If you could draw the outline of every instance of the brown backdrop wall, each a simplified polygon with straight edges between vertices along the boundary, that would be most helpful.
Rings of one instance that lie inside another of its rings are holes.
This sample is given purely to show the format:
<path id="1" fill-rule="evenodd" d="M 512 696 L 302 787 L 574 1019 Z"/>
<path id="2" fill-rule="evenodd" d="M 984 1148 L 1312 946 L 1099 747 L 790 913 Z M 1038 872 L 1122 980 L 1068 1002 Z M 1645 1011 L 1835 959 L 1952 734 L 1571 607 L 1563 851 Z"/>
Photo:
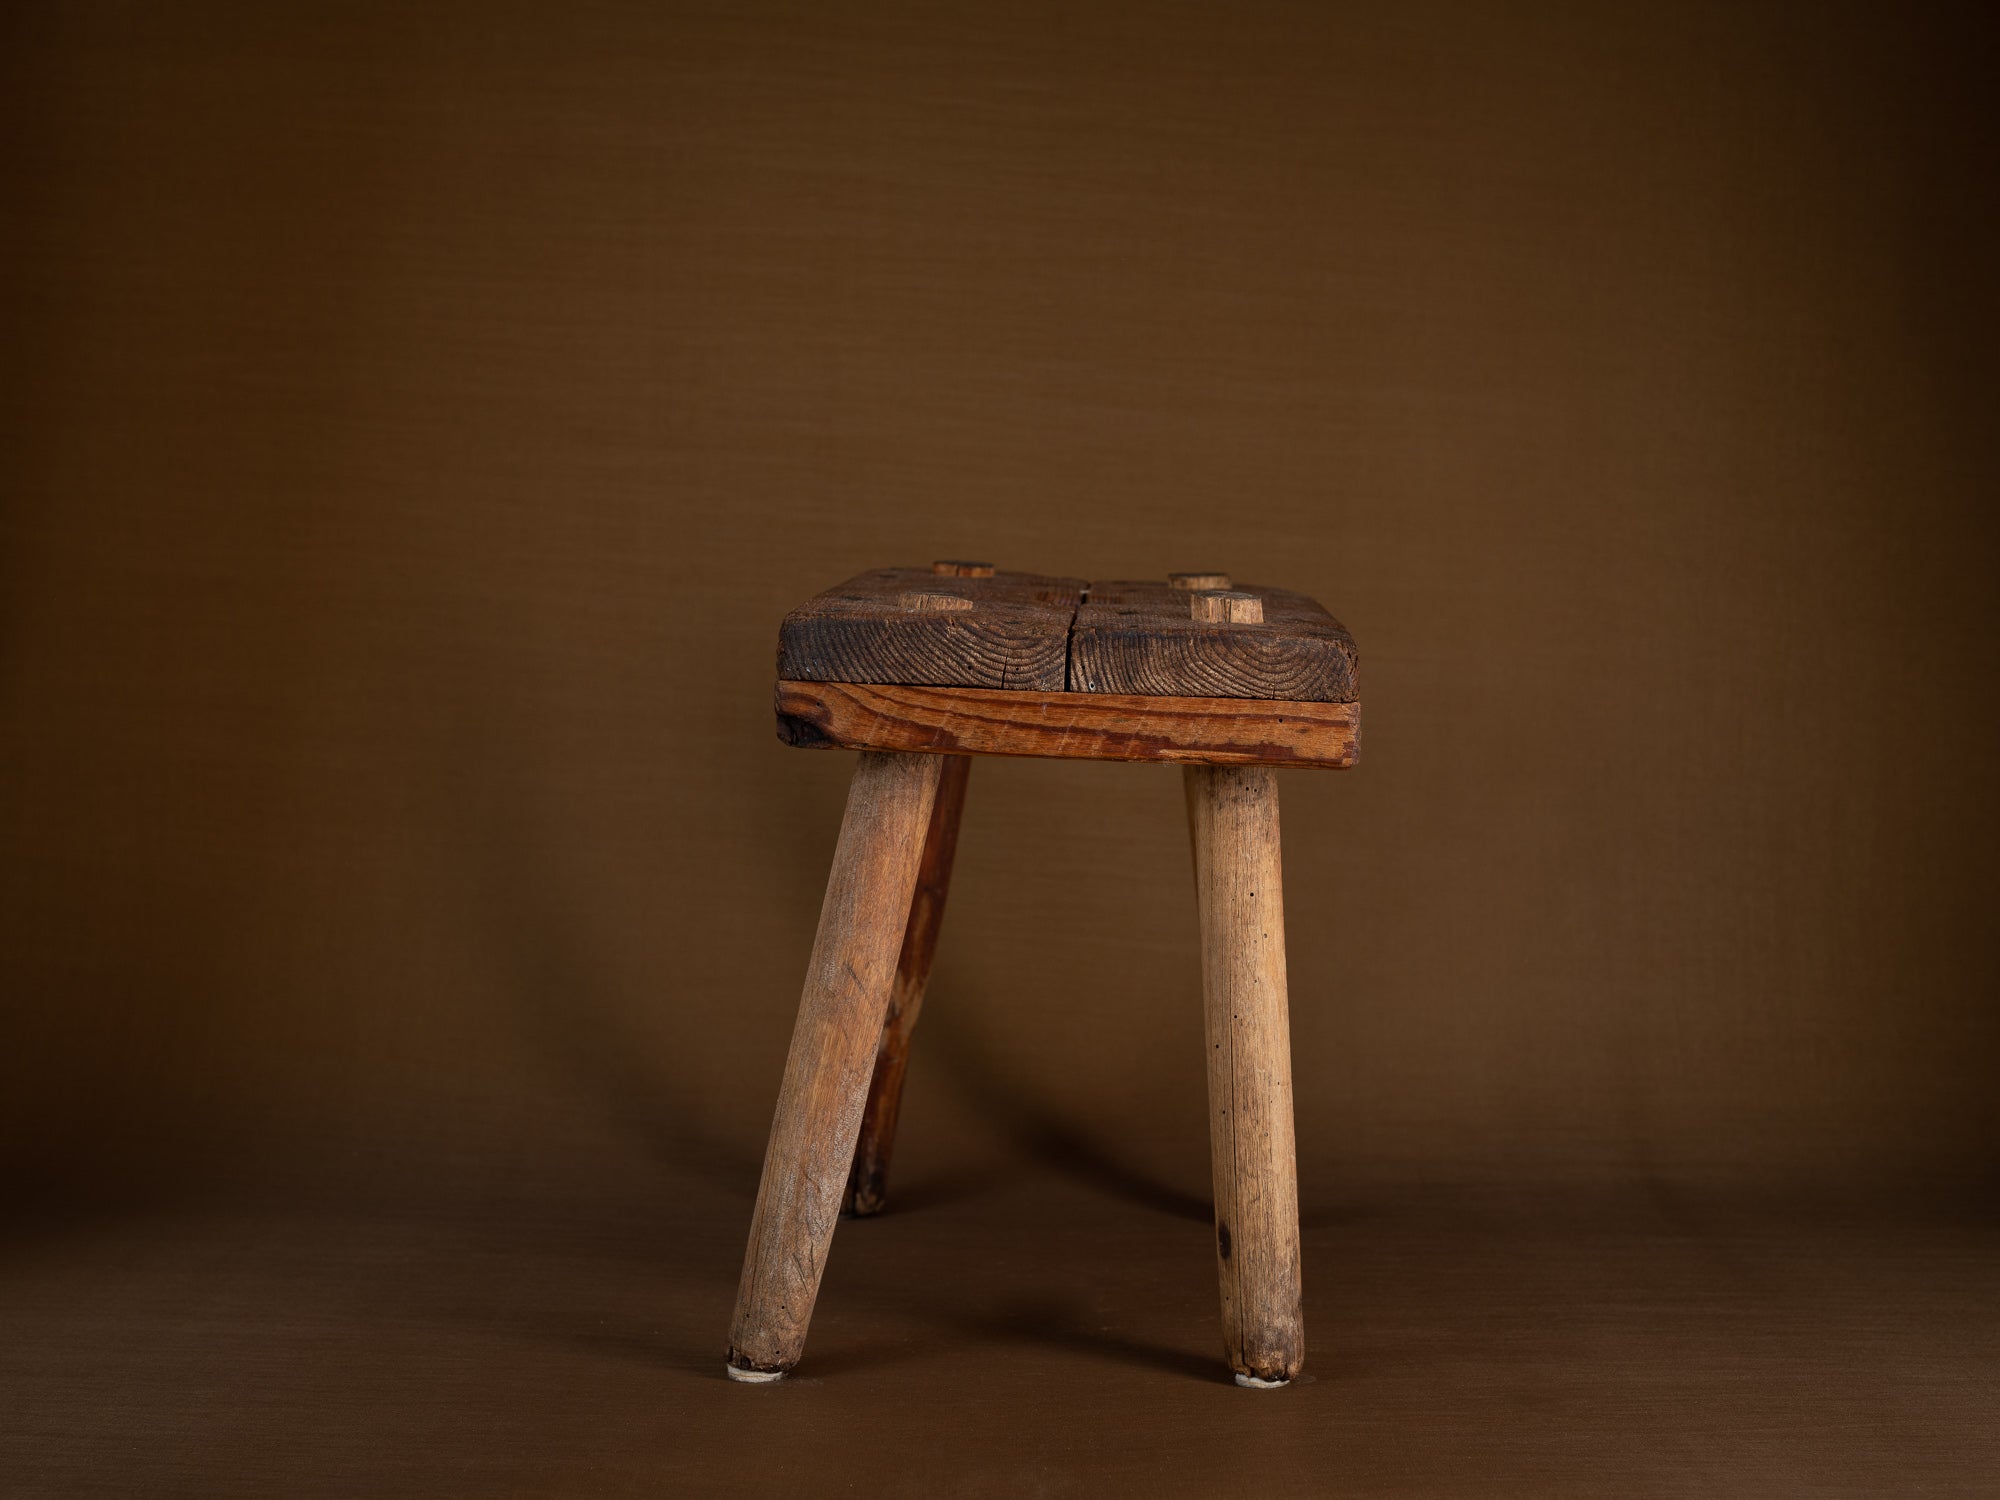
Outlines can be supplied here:
<path id="1" fill-rule="evenodd" d="M 629 1149 L 750 1187 L 841 805 L 848 757 L 780 748 L 767 702 L 782 610 L 860 567 L 956 554 L 1096 577 L 1212 566 L 1319 595 L 1361 641 L 1367 743 L 1359 770 L 1284 781 L 1301 1150 L 1309 1208 L 1368 1176 L 1926 1177 L 1980 1174 L 1995 1161 L 1993 481 L 1991 41 L 1947 14 L 1718 8 L 816 7 L 605 5 L 449 9 L 78 6 L 15 9 L 0 54 L 4 142 L 4 659 L 0 659 L 0 972 L 8 1165 L 61 1184 L 197 1184 L 280 1163 L 303 1178 L 389 1161 L 507 1163 Z M 902 1171 L 932 1179 L 1031 1153 L 1193 1198 L 1206 1186 L 1194 925 L 1176 773 L 1156 768 L 981 762 L 939 972 L 919 1039 Z"/>

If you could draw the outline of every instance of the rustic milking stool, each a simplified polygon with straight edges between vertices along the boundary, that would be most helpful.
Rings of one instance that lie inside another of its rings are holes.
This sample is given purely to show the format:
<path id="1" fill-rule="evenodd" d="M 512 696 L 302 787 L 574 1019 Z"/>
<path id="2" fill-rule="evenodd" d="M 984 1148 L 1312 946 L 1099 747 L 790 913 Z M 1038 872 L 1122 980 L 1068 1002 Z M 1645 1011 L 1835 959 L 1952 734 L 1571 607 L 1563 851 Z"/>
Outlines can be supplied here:
<path id="1" fill-rule="evenodd" d="M 1347 767 L 1355 760 L 1358 724 L 1354 641 L 1310 598 L 1274 589 L 1234 588 L 1225 574 L 1178 574 L 1161 583 L 1098 583 L 995 571 L 981 562 L 867 572 L 791 612 L 781 628 L 776 699 L 778 733 L 789 745 L 859 749 L 765 1159 L 732 1325 L 727 1373 L 740 1381 L 774 1381 L 798 1362 L 839 1211 L 880 1211 L 909 1044 L 941 923 L 970 761 L 977 754 L 1183 763 L 1202 939 L 1217 1257 L 1227 1358 L 1241 1386 L 1281 1386 L 1298 1372 L 1304 1352 L 1275 767 Z"/>

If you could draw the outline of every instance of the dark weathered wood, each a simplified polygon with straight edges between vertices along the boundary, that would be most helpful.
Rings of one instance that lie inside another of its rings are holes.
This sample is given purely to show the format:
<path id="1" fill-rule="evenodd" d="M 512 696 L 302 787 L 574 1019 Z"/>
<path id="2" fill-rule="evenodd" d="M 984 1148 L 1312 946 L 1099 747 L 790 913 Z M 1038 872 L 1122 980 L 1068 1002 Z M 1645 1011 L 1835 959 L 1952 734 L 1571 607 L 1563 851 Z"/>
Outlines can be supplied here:
<path id="1" fill-rule="evenodd" d="M 1261 600 L 1262 622 L 1202 621 L 1192 617 L 1189 592 L 1169 582 L 1092 582 L 1071 630 L 1069 687 L 1076 692 L 1191 697 L 1350 702 L 1358 698 L 1357 653 L 1349 633 L 1312 598 L 1288 591 L 1244 584 L 1237 591 Z"/>
<path id="2" fill-rule="evenodd" d="M 925 995 L 946 905 L 971 757 L 946 756 L 930 822 L 848 1184 L 847 1211 L 862 1217 L 878 1214 L 885 1205 L 887 1177 L 895 1139 L 911 1039 Z"/>
<path id="3" fill-rule="evenodd" d="M 976 687 L 1059 691 L 1065 687 L 1069 629 L 1085 586 L 1083 580 L 991 571 L 987 564 L 950 562 L 923 568 L 890 568 L 864 573 L 808 601 L 787 615 L 780 629 L 778 676 L 791 680 Z"/>
<path id="4" fill-rule="evenodd" d="M 1296 1377 L 1304 1351 L 1279 816 L 1275 774 L 1267 768 L 1200 766 L 1185 771 L 1201 930 L 1217 1262 L 1226 1355 L 1240 1385 L 1269 1387 Z"/>
<path id="5" fill-rule="evenodd" d="M 1345 629 L 1310 597 L 1260 586 L 1234 590 L 1221 572 L 1175 574 L 1162 581 L 1084 583 L 1076 579 L 995 571 L 983 562 L 940 561 L 927 568 L 885 568 L 860 575 L 794 609 L 781 626 L 777 672 L 787 680 L 1188 697 L 1350 702 L 1358 698 L 1356 646 Z"/>
<path id="6" fill-rule="evenodd" d="M 935 756 L 865 754 L 858 758 L 821 913 L 767 1150 L 732 1322 L 727 1367 L 733 1379 L 775 1379 L 796 1364 L 803 1345 L 842 1200 L 901 948 L 943 763 Z"/>
<path id="7" fill-rule="evenodd" d="M 1338 768 L 1353 765 L 1358 751 L 1358 703 L 1254 701 L 1237 698 L 1177 698 L 1106 694 L 1023 692 L 846 683 L 780 681 L 776 693 L 778 736 L 793 746 L 1183 763 Z"/>

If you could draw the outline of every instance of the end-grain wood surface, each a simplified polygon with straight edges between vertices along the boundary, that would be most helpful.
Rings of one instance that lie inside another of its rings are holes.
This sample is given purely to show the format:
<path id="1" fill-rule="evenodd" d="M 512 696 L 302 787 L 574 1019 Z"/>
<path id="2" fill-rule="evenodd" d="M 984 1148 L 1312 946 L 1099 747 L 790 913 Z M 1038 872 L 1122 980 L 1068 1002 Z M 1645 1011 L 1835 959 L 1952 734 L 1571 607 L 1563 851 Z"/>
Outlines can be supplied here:
<path id="1" fill-rule="evenodd" d="M 1082 580 L 1011 572 L 978 572 L 985 564 L 953 562 L 922 567 L 883 568 L 860 574 L 804 603 L 785 617 L 780 629 L 778 676 L 787 679 L 1056 691 L 1066 684 L 1068 632 L 1086 583 Z M 963 600 L 963 607 L 949 607 L 947 600 Z"/>
<path id="2" fill-rule="evenodd" d="M 1233 586 L 1235 594 L 1252 596 L 1261 604 L 1262 620 L 1252 623 L 1232 614 L 1216 619 L 1195 619 L 1189 591 L 1165 580 L 1092 582 L 1071 629 L 1069 683 L 1074 691 L 1144 695 L 1347 702 L 1356 700 L 1358 655 L 1351 634 L 1315 600 L 1296 592 L 1247 584 Z"/>
<path id="3" fill-rule="evenodd" d="M 1356 647 L 1349 632 L 1315 600 L 1293 591 L 1232 583 L 1227 572 L 1183 573 L 1154 581 L 1097 582 L 995 570 L 985 563 L 946 562 L 866 572 L 806 602 L 787 615 L 780 629 L 778 676 L 787 680 L 1116 694 L 1137 696 L 1355 702 L 1358 696 Z"/>

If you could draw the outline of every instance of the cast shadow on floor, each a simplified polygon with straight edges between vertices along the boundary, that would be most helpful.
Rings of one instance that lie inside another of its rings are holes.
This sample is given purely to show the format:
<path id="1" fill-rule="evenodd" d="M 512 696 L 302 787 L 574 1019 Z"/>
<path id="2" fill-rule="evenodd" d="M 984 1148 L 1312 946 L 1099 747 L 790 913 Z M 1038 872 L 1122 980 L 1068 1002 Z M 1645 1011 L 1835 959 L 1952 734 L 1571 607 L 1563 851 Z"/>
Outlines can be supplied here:
<path id="1" fill-rule="evenodd" d="M 1078 1310 L 1052 1297 L 1023 1297 L 992 1310 L 970 1315 L 933 1308 L 934 1326 L 941 1340 L 962 1346 L 1026 1345 L 1082 1356 L 1104 1363 L 1210 1383 L 1229 1383 L 1232 1376 L 1220 1356 L 1155 1344 L 1090 1325 Z M 800 1369 L 806 1377 L 833 1376 L 891 1366 L 919 1352 L 911 1347 L 875 1342 L 809 1352 Z"/>
<path id="2" fill-rule="evenodd" d="M 935 1068 L 984 1122 L 1023 1158 L 1130 1204 L 1189 1221 L 1207 1223 L 1213 1216 L 1209 1199 L 1150 1177 L 1119 1160 L 1109 1145 L 1094 1138 L 1043 1100 L 1040 1082 L 1011 1073 L 963 1016 L 981 1010 L 984 998 L 955 975 L 942 985 L 947 1003 L 928 1003 L 912 1049 L 912 1068 Z"/>

